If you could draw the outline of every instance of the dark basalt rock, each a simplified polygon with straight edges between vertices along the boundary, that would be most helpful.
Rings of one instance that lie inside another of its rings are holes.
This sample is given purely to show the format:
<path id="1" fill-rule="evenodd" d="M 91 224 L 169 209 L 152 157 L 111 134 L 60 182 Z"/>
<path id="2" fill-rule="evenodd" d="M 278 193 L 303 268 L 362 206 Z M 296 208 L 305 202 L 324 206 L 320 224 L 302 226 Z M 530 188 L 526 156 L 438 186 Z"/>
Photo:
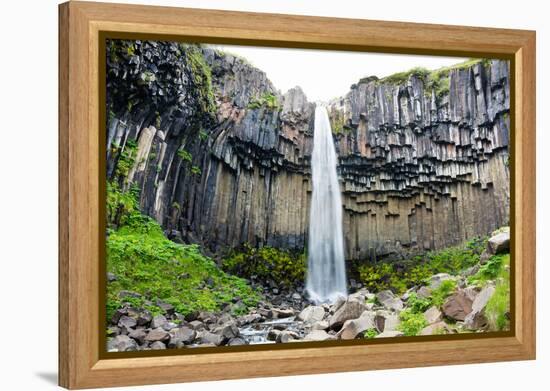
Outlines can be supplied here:
<path id="1" fill-rule="evenodd" d="M 247 242 L 255 246 L 266 245 L 301 250 L 307 242 L 314 104 L 309 102 L 299 86 L 281 95 L 263 73 L 242 59 L 210 49 L 165 42 L 135 42 L 132 50 L 108 52 L 108 101 L 110 113 L 107 126 L 108 176 L 113 177 L 120 154 L 129 140 L 137 142 L 137 161 L 126 178 L 140 189 L 140 209 L 158 221 L 175 240 L 186 243 L 196 243 L 213 252 Z M 442 248 L 491 231 L 507 223 L 509 216 L 509 67 L 506 61 L 492 60 L 449 71 L 449 89 L 438 96 L 421 77 L 413 76 L 398 85 L 368 77 L 352 88 L 347 95 L 329 103 L 329 113 L 334 126 L 343 198 L 346 255 L 348 259 L 374 259 L 386 255 L 398 260 L 403 252 Z M 190 160 L 182 157 L 183 150 L 190 154 Z M 266 96 L 277 104 L 265 103 Z M 205 85 L 204 80 L 211 80 L 211 87 Z"/>

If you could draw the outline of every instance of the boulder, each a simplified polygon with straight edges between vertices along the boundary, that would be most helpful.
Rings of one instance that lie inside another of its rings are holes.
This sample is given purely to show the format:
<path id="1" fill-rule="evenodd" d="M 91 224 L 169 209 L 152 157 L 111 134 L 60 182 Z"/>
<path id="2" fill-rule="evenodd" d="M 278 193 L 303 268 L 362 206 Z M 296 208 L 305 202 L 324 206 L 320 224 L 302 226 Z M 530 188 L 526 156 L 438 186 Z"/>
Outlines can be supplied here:
<path id="1" fill-rule="evenodd" d="M 179 348 L 182 344 L 187 345 L 192 343 L 197 335 L 195 330 L 194 330 L 189 327 L 183 327 L 175 329 L 170 331 L 170 343 Z M 171 347 L 173 346 L 168 346 Z"/>
<path id="2" fill-rule="evenodd" d="M 375 336 L 374 338 L 382 338 L 399 337 L 404 335 L 403 332 L 395 330 L 388 330 L 390 331 L 385 331 Z"/>
<path id="3" fill-rule="evenodd" d="M 465 317 L 464 322 L 465 327 L 471 330 L 479 329 L 484 327 L 487 323 L 487 319 L 484 315 L 484 311 L 487 304 L 490 299 L 493 295 L 495 291 L 495 287 L 492 285 L 487 285 L 475 298 L 472 304 L 472 311 Z"/>
<path id="4" fill-rule="evenodd" d="M 172 315 L 175 311 L 175 309 L 173 305 L 164 302 L 158 301 L 157 302 L 157 306 L 163 310 L 165 314 Z"/>
<path id="5" fill-rule="evenodd" d="M 163 327 L 164 324 L 168 322 L 165 316 L 161 315 L 154 316 L 151 322 L 151 328 L 153 328 L 154 329 Z"/>
<path id="6" fill-rule="evenodd" d="M 305 336 L 304 341 L 321 341 L 332 340 L 336 339 L 335 336 L 328 334 L 326 331 L 322 330 L 314 330 Z"/>
<path id="7" fill-rule="evenodd" d="M 239 336 L 239 330 L 235 322 L 233 321 L 228 321 L 228 322 L 214 330 L 215 333 L 221 335 L 224 339 L 228 340 L 235 337 Z"/>
<path id="8" fill-rule="evenodd" d="M 376 299 L 387 309 L 396 311 L 398 312 L 402 310 L 404 306 L 402 300 L 398 298 L 389 290 L 385 290 L 380 292 L 376 295 Z"/>
<path id="9" fill-rule="evenodd" d="M 178 324 L 177 324 L 173 322 L 168 321 L 162 325 L 162 327 L 165 331 L 169 331 L 178 327 Z"/>
<path id="10" fill-rule="evenodd" d="M 438 274 L 431 276 L 429 280 L 429 288 L 432 290 L 439 288 L 443 281 L 452 280 L 455 278 L 447 273 L 438 273 Z"/>
<path id="11" fill-rule="evenodd" d="M 140 326 L 145 326 L 149 324 L 152 320 L 153 318 L 150 312 L 148 311 L 142 311 L 137 318 L 137 324 Z"/>
<path id="12" fill-rule="evenodd" d="M 118 297 L 121 299 L 123 299 L 127 297 L 134 298 L 140 298 L 141 296 L 142 295 L 136 292 L 125 290 L 123 290 L 118 293 Z"/>
<path id="13" fill-rule="evenodd" d="M 115 325 L 117 325 L 122 316 L 127 315 L 127 309 L 125 308 L 121 308 L 123 309 L 117 309 L 113 314 L 111 318 L 111 323 Z"/>
<path id="14" fill-rule="evenodd" d="M 125 315 L 123 315 L 119 320 L 118 322 L 118 326 L 127 330 L 136 327 L 137 323 L 136 319 L 133 318 Z"/>
<path id="15" fill-rule="evenodd" d="M 274 329 L 270 329 L 268 333 L 266 338 L 270 341 L 276 341 L 278 338 L 281 332 L 280 330 Z"/>
<path id="16" fill-rule="evenodd" d="M 301 337 L 295 332 L 291 331 L 286 330 L 288 331 L 283 331 L 278 335 L 277 340 L 278 343 L 285 343 L 297 340 Z"/>
<path id="17" fill-rule="evenodd" d="M 467 297 L 473 302 L 478 294 L 479 294 L 479 288 L 475 286 L 468 286 L 463 289 Z"/>
<path id="18" fill-rule="evenodd" d="M 446 323 L 442 321 L 441 321 L 434 323 L 427 326 L 420 331 L 419 335 L 432 335 L 445 334 L 449 332 L 449 331 L 448 327 Z"/>
<path id="19" fill-rule="evenodd" d="M 235 338 L 233 338 L 228 341 L 227 345 L 230 346 L 237 346 L 246 345 L 246 341 L 243 339 L 239 337 Z"/>
<path id="20" fill-rule="evenodd" d="M 107 348 L 108 352 L 117 352 L 132 351 L 136 351 L 138 348 L 136 341 L 126 335 L 119 335 L 108 341 Z"/>
<path id="21" fill-rule="evenodd" d="M 151 350 L 162 350 L 166 349 L 166 345 L 162 342 L 158 341 L 154 341 L 150 346 Z"/>
<path id="22" fill-rule="evenodd" d="M 432 290 L 429 288 L 425 286 L 423 286 L 419 288 L 416 293 L 417 293 L 418 297 L 423 298 L 427 298 L 431 297 L 432 293 Z"/>
<path id="23" fill-rule="evenodd" d="M 113 282 L 117 280 L 117 279 L 116 275 L 110 272 L 107 272 L 107 281 L 109 282 Z"/>
<path id="24" fill-rule="evenodd" d="M 424 317 L 429 325 L 432 324 L 436 323 L 442 320 L 442 312 L 435 306 L 433 306 L 424 312 Z"/>
<path id="25" fill-rule="evenodd" d="M 197 331 L 205 329 L 205 325 L 200 321 L 199 320 L 195 320 L 190 322 L 189 321 L 189 326 L 193 329 Z"/>
<path id="26" fill-rule="evenodd" d="M 239 323 L 242 327 L 242 325 L 246 325 L 251 323 L 255 323 L 261 320 L 262 318 L 260 314 L 256 313 L 252 314 L 250 314 L 243 316 L 239 318 Z"/>
<path id="27" fill-rule="evenodd" d="M 509 252 L 510 246 L 510 232 L 501 232 L 491 237 L 488 242 L 487 246 L 487 250 L 492 254 L 498 254 L 502 253 Z"/>
<path id="28" fill-rule="evenodd" d="M 445 316 L 451 319 L 459 321 L 464 321 L 465 317 L 472 311 L 472 302 L 463 290 L 459 290 L 448 297 L 442 307 L 443 312 Z"/>
<path id="29" fill-rule="evenodd" d="M 147 332 L 143 329 L 135 329 L 137 330 L 133 330 L 129 331 L 128 336 L 133 339 L 140 343 L 138 344 L 143 344 L 144 341 L 146 336 L 147 336 Z"/>
<path id="30" fill-rule="evenodd" d="M 151 342 L 160 341 L 166 341 L 170 339 L 170 336 L 168 332 L 161 328 L 157 328 L 155 329 L 150 331 L 145 338 L 145 341 Z"/>
<path id="31" fill-rule="evenodd" d="M 325 314 L 325 309 L 320 306 L 309 306 L 305 308 L 298 314 L 297 319 L 309 324 L 311 324 L 320 321 L 324 318 Z"/>
<path id="32" fill-rule="evenodd" d="M 207 331 L 201 331 L 198 336 L 202 343 L 207 344 L 211 344 L 215 346 L 219 346 L 223 345 L 224 341 L 225 340 L 223 336 Z"/>
<path id="33" fill-rule="evenodd" d="M 272 308 L 271 310 L 271 314 L 274 319 L 279 319 L 286 318 L 294 316 L 294 310 L 290 308 L 286 309 L 276 308 Z"/>
<path id="34" fill-rule="evenodd" d="M 400 324 L 400 320 L 398 315 L 385 310 L 381 310 L 376 312 L 375 320 L 375 324 L 376 328 L 380 333 L 386 331 L 391 331 L 396 330 L 399 324 Z"/>
<path id="35" fill-rule="evenodd" d="M 366 311 L 358 318 L 345 321 L 340 331 L 337 335 L 338 338 L 346 340 L 354 339 L 361 335 L 367 330 L 376 328 L 375 319 L 376 314 L 371 311 Z"/>
<path id="36" fill-rule="evenodd" d="M 323 320 L 313 324 L 311 327 L 312 330 L 325 330 L 329 328 L 329 323 L 327 320 Z"/>
<path id="37" fill-rule="evenodd" d="M 360 317 L 362 313 L 366 310 L 366 306 L 362 303 L 358 301 L 352 300 L 348 300 L 343 303 L 330 319 L 329 322 L 329 327 L 334 330 L 340 329 L 345 321 L 351 319 L 356 319 Z"/>

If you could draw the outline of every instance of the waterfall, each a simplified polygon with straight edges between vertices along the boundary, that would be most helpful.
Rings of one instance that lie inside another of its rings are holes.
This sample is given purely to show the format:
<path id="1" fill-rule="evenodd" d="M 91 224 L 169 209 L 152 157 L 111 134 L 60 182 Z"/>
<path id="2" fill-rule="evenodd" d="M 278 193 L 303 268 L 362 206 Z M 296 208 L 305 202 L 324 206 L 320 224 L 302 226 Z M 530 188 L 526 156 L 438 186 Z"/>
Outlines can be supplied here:
<path id="1" fill-rule="evenodd" d="M 310 209 L 307 282 L 306 287 L 311 300 L 318 303 L 334 301 L 338 296 L 347 296 L 342 221 L 342 204 L 336 168 L 337 161 L 327 109 L 318 105 L 315 111 L 314 136 L 314 144 L 311 162 L 313 189 Z"/>

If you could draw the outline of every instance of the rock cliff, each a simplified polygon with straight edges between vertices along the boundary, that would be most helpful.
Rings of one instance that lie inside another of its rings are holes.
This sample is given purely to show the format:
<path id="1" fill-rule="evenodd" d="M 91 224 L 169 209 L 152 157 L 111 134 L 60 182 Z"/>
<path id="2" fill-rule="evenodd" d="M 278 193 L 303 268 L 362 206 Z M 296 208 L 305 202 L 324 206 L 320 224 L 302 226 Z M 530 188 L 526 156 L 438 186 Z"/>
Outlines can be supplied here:
<path id="1" fill-rule="evenodd" d="M 311 191 L 309 162 L 312 148 L 314 106 L 298 86 L 281 95 L 263 73 L 241 58 L 209 48 L 166 42 L 136 41 L 109 41 L 107 47 L 107 177 L 125 187 L 138 189 L 141 210 L 159 221 L 174 240 L 199 242 L 214 252 L 244 243 L 301 249 L 307 245 L 309 199 Z M 411 73 L 399 80 L 367 78 L 354 85 L 346 96 L 329 103 L 329 110 L 335 135 L 344 204 L 344 227 L 348 259 L 363 259 L 382 256 L 412 248 L 433 249 L 457 243 L 474 236 L 488 233 L 509 220 L 509 177 L 508 160 L 509 128 L 509 70 L 507 61 L 476 62 L 435 74 Z M 127 170 L 119 170 L 122 157 L 131 147 L 135 156 Z"/>

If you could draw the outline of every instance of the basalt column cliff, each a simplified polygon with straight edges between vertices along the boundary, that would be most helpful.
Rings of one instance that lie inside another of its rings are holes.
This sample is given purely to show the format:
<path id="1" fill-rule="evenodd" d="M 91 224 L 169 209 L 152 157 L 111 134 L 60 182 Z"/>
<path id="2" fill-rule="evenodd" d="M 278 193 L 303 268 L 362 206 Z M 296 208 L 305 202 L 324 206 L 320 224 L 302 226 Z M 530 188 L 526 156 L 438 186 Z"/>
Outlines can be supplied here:
<path id="1" fill-rule="evenodd" d="M 201 243 L 213 252 L 245 243 L 303 250 L 307 242 L 309 204 L 311 195 L 310 161 L 313 144 L 314 104 L 309 102 L 299 86 L 281 95 L 262 71 L 240 58 L 208 48 L 172 43 L 141 41 L 110 41 L 107 46 L 107 178 L 138 192 L 142 211 L 158 220 L 172 239 Z M 398 253 L 407 249 L 433 249 L 458 243 L 477 235 L 486 234 L 509 221 L 509 171 L 508 166 L 509 126 L 509 67 L 505 61 L 482 61 L 429 73 L 419 70 L 380 80 L 371 76 L 353 86 L 347 95 L 330 102 L 329 109 L 339 162 L 338 169 L 343 198 L 345 247 L 347 259 L 364 259 Z M 128 154 L 134 154 L 130 167 L 123 165 Z"/>

